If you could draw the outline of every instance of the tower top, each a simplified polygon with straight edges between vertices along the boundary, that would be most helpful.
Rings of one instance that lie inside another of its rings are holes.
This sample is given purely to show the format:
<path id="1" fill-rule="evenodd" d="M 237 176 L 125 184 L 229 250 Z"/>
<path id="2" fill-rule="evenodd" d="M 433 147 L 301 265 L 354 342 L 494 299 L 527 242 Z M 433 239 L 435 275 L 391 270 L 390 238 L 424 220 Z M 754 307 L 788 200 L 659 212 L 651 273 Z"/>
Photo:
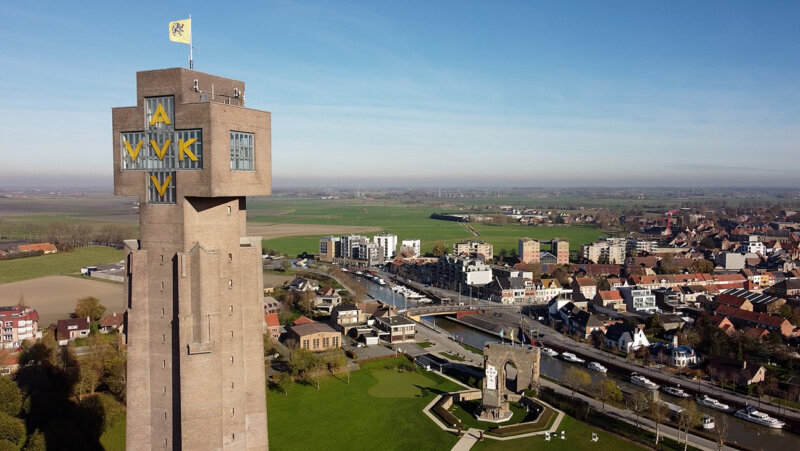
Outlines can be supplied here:
<path id="1" fill-rule="evenodd" d="M 156 204 L 174 204 L 184 197 L 234 197 L 271 194 L 271 138 L 270 113 L 244 107 L 244 82 L 181 68 L 137 72 L 137 106 L 112 108 L 114 136 L 114 177 L 115 195 L 138 195 L 141 202 Z"/>

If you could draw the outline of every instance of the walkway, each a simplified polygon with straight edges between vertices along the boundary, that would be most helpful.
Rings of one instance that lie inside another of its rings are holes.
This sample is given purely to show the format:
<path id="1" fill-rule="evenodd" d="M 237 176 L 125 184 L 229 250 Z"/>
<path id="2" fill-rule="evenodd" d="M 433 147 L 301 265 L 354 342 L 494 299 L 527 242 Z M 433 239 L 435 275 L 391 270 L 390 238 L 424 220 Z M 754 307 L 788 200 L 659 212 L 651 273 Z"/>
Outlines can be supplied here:
<path id="1" fill-rule="evenodd" d="M 464 433 L 460 439 L 452 449 L 452 451 L 466 451 L 470 449 L 479 439 L 480 435 L 480 430 L 475 428 L 471 428 Z"/>

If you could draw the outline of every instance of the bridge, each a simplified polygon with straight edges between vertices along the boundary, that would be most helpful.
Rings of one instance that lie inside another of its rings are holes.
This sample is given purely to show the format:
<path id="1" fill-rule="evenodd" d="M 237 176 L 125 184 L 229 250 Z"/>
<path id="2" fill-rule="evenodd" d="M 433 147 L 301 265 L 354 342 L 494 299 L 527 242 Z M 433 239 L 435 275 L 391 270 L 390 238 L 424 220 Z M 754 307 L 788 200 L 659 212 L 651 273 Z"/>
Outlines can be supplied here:
<path id="1" fill-rule="evenodd" d="M 494 310 L 510 310 L 517 311 L 520 307 L 516 305 L 509 305 L 497 304 L 496 306 L 472 307 L 468 305 L 442 305 L 418 306 L 409 308 L 405 311 L 405 315 L 411 319 L 419 321 L 421 316 L 436 316 L 451 315 L 462 316 L 466 314 L 472 314 L 485 313 Z"/>

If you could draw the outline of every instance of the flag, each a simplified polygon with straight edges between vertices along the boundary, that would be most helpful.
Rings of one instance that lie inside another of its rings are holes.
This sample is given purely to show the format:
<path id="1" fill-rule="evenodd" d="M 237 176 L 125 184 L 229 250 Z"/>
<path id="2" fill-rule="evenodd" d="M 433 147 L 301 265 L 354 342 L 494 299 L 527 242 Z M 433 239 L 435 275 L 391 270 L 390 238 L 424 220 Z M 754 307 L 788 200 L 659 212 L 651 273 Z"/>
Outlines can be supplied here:
<path id="1" fill-rule="evenodd" d="M 169 23 L 169 37 L 171 41 L 189 44 L 191 43 L 191 19 L 187 19 L 183 20 L 175 21 Z"/>
<path id="2" fill-rule="evenodd" d="M 513 343 L 514 339 L 514 332 L 513 328 L 510 332 L 510 339 Z"/>
<path id="3" fill-rule="evenodd" d="M 499 334 L 502 340 L 504 337 L 504 329 L 501 328 L 501 329 Z"/>

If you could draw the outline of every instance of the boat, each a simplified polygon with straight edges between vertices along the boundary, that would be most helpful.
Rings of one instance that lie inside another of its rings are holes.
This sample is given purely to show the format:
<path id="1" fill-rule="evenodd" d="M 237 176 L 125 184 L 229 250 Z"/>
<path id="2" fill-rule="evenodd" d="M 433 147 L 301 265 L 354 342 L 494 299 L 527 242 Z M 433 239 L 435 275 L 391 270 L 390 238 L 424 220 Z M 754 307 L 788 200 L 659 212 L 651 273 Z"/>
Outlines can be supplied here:
<path id="1" fill-rule="evenodd" d="M 734 416 L 766 427 L 780 429 L 786 424 L 764 413 L 757 410 L 752 406 L 746 406 L 746 407 L 735 412 Z"/>
<path id="2" fill-rule="evenodd" d="M 586 367 L 590 369 L 601 373 L 605 373 L 607 372 L 607 368 L 597 362 L 590 362 Z"/>
<path id="3" fill-rule="evenodd" d="M 709 415 L 704 415 L 701 419 L 701 425 L 704 430 L 713 430 L 715 427 L 715 418 Z"/>
<path id="4" fill-rule="evenodd" d="M 381 279 L 382 278 L 377 278 L 377 281 L 379 285 L 386 285 L 386 284 L 385 280 Z"/>
<path id="5" fill-rule="evenodd" d="M 675 387 L 674 387 L 665 386 L 661 388 L 662 391 L 673 396 L 679 397 L 682 398 L 690 398 L 691 396 L 683 390 L 679 388 Z"/>
<path id="6" fill-rule="evenodd" d="M 637 373 L 632 373 L 631 376 L 630 381 L 635 385 L 641 386 L 651 390 L 659 390 L 659 385 L 654 383 L 644 376 Z"/>
<path id="7" fill-rule="evenodd" d="M 361 271 L 356 271 L 355 274 L 358 275 L 363 275 L 363 272 Z"/>
<path id="8" fill-rule="evenodd" d="M 729 405 L 722 403 L 717 400 L 706 395 L 701 395 L 696 398 L 696 402 L 701 405 L 707 407 L 725 412 L 729 411 L 730 409 Z"/>
<path id="9" fill-rule="evenodd" d="M 567 352 L 565 352 L 561 354 L 562 359 L 564 359 L 564 360 L 572 363 L 576 363 L 580 364 L 585 363 L 585 360 L 579 358 L 574 354 Z"/>
<path id="10" fill-rule="evenodd" d="M 550 357 L 555 357 L 559 355 L 559 353 L 552 349 L 550 348 L 544 347 L 539 351 L 543 354 Z"/>

